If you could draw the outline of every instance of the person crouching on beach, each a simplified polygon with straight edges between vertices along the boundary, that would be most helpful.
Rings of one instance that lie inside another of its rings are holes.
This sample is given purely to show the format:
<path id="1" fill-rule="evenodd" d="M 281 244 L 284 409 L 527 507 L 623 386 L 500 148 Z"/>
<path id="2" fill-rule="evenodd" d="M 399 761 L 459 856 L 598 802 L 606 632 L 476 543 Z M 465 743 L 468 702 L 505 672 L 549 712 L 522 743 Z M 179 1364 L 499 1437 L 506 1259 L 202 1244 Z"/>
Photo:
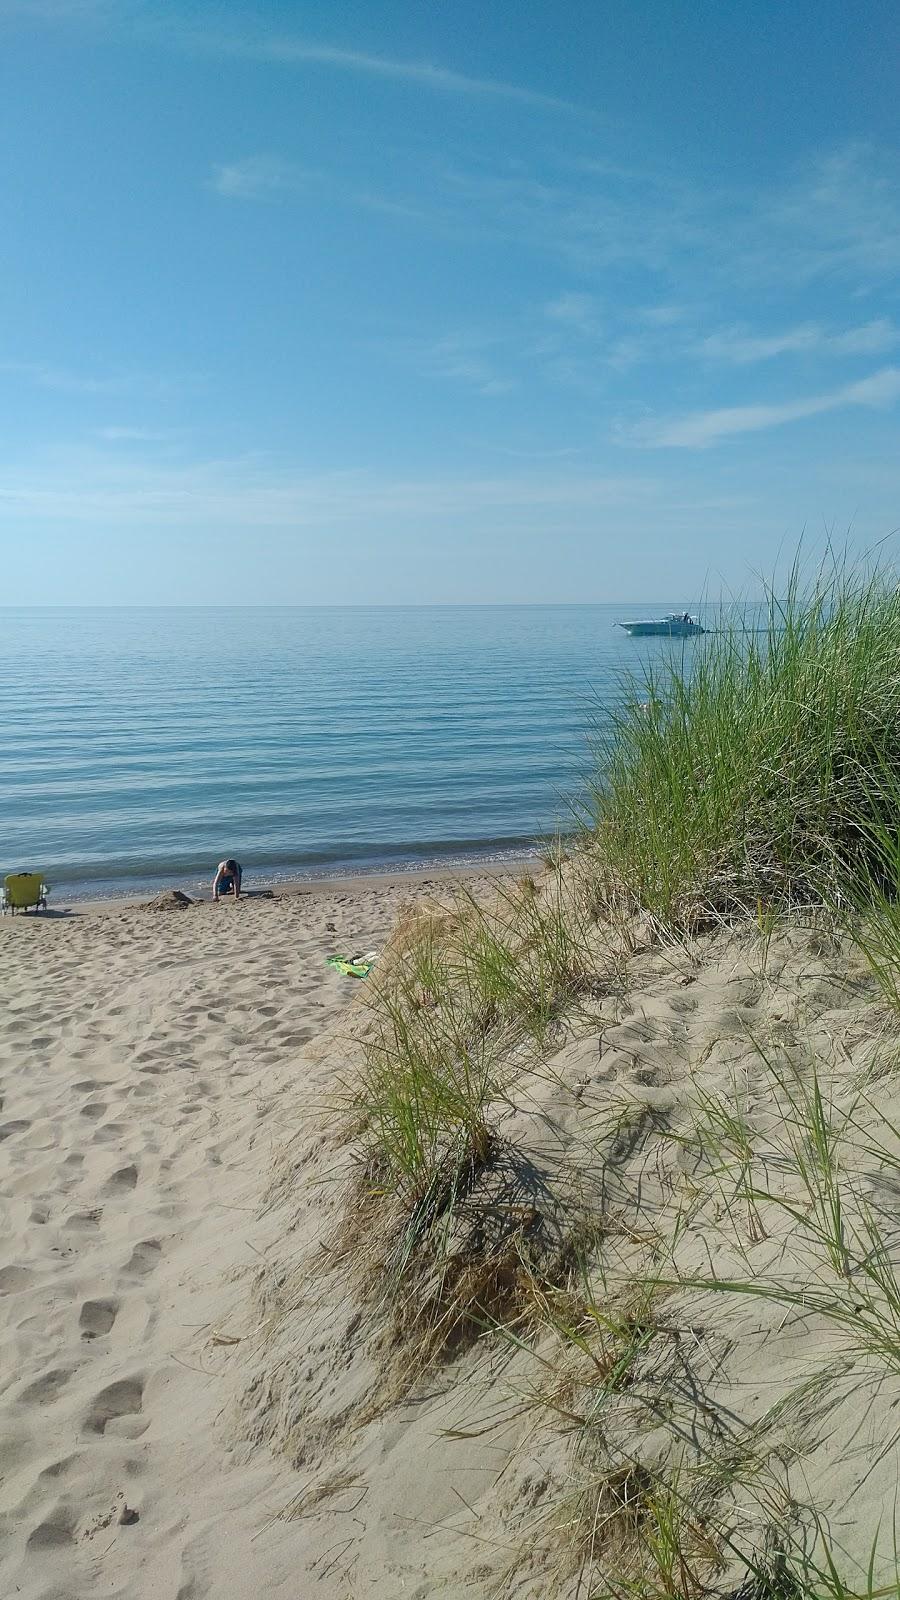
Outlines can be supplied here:
<path id="1" fill-rule="evenodd" d="M 240 897 L 242 874 L 242 868 L 236 860 L 230 858 L 219 863 L 213 883 L 213 891 L 214 899 L 217 903 L 221 896 L 233 892 L 236 901 Z"/>

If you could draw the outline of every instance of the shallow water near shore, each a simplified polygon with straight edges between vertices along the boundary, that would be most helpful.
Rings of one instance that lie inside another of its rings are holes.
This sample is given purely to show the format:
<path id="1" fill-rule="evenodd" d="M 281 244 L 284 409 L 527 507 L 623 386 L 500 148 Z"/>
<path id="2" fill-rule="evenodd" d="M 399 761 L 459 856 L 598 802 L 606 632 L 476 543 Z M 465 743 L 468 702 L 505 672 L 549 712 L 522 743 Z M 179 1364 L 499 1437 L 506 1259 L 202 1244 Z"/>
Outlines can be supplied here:
<path id="1" fill-rule="evenodd" d="M 509 858 L 571 820 L 569 804 L 588 766 L 587 731 L 605 719 L 622 694 L 622 675 L 643 661 L 694 648 L 692 641 L 633 640 L 614 627 L 615 619 L 685 608 L 684 600 L 660 605 L 162 609 L 4 609 L 0 636 L 0 870 L 40 869 L 60 893 L 113 894 L 173 883 L 196 889 L 223 855 L 237 855 L 258 884 L 298 877 Z"/>

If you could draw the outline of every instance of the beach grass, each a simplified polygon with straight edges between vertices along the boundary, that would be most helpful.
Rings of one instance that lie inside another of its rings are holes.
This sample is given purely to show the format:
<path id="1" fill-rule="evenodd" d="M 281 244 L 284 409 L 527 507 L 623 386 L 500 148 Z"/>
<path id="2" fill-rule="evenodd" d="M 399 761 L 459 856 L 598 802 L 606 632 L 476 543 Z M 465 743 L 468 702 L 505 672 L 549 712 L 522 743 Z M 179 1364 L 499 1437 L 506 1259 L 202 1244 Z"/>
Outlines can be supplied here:
<path id="1" fill-rule="evenodd" d="M 598 963 L 587 947 L 592 916 L 558 864 L 547 872 L 539 888 L 531 877 L 498 886 L 485 903 L 460 888 L 449 905 L 434 908 L 402 924 L 368 992 L 367 1023 L 360 1074 L 348 1089 L 349 1109 L 362 1129 L 359 1170 L 369 1226 L 359 1244 L 377 1295 L 390 1306 L 394 1339 L 407 1348 L 409 1375 L 480 1336 L 488 1326 L 517 1322 L 540 1304 L 547 1257 L 567 1254 L 558 1237 L 547 1247 L 516 1153 L 497 1131 L 501 1114 L 510 1110 L 516 1083 L 539 1066 L 554 1019 L 575 999 Z M 582 1226 L 583 1217 L 573 1214 L 572 1229 Z"/>
<path id="2" fill-rule="evenodd" d="M 541 1173 L 540 1201 L 518 1189 L 526 1162 L 511 1133 L 536 1092 L 545 1124 L 552 1094 L 571 1105 L 591 1075 L 572 1086 L 553 1064 L 562 1041 L 596 1029 L 604 996 L 623 998 L 634 953 L 654 952 L 673 974 L 697 936 L 726 922 L 744 925 L 754 986 L 771 995 L 798 910 L 853 938 L 891 1012 L 900 1014 L 900 593 L 887 575 L 833 562 L 806 585 L 797 566 L 782 597 L 769 593 L 760 627 L 733 620 L 643 677 L 602 741 L 578 836 L 537 875 L 498 885 L 488 900 L 464 892 L 404 924 L 370 983 L 361 1070 L 351 1089 L 365 1202 L 356 1238 L 387 1319 L 392 1350 L 404 1350 L 402 1393 L 436 1362 L 454 1359 L 482 1338 L 532 1362 L 538 1379 L 516 1401 L 573 1440 L 573 1479 L 544 1519 L 563 1572 L 574 1562 L 585 1576 L 578 1593 L 600 1600 L 700 1600 L 736 1562 L 746 1576 L 740 1600 L 833 1600 L 896 1594 L 872 1555 L 866 1589 L 851 1586 L 815 1505 L 796 1506 L 786 1486 L 793 1444 L 769 1442 L 783 1420 L 881 1372 L 900 1377 L 900 1277 L 894 1228 L 871 1194 L 884 1172 L 900 1180 L 900 1133 L 860 1085 L 798 1047 L 799 1011 L 789 1047 L 746 1031 L 758 1076 L 703 1078 L 710 1045 L 699 1057 L 687 1116 L 676 1128 L 653 1103 L 611 1085 L 584 1111 L 579 1139 L 593 1151 L 590 1182 L 567 1192 L 564 1162 Z M 702 1366 L 709 1303 L 726 1299 L 824 1329 L 826 1357 L 762 1416 L 739 1427 L 728 1411 L 706 1406 L 692 1348 Z M 657 1457 L 623 1456 L 614 1440 L 624 1414 L 657 1431 Z M 648 1171 L 664 1167 L 675 1150 L 662 1210 L 648 1227 L 639 1220 Z M 735 1491 L 754 1498 L 754 1538 L 737 1539 Z"/>
<path id="3" fill-rule="evenodd" d="M 866 871 L 872 829 L 889 825 L 888 792 L 900 782 L 900 595 L 893 579 L 834 559 L 807 583 L 798 563 L 781 595 L 770 589 L 760 613 L 723 610 L 717 629 L 663 666 L 649 666 L 640 674 L 608 733 L 597 739 L 597 767 L 586 805 L 586 834 L 596 851 L 598 870 L 612 871 L 636 903 L 667 925 L 685 925 L 711 912 L 756 915 L 764 926 L 772 908 L 839 896 Z"/>

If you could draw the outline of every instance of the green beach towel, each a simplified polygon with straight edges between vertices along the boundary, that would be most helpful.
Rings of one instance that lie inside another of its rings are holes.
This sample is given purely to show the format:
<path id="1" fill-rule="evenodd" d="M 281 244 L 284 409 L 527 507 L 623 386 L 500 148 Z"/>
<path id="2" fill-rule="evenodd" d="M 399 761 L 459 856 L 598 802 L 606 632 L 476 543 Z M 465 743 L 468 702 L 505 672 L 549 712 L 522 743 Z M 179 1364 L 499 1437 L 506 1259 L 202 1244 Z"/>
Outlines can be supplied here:
<path id="1" fill-rule="evenodd" d="M 345 975 L 349 975 L 362 979 L 368 976 L 374 963 L 372 958 L 350 958 L 338 955 L 326 958 L 326 964 Z"/>

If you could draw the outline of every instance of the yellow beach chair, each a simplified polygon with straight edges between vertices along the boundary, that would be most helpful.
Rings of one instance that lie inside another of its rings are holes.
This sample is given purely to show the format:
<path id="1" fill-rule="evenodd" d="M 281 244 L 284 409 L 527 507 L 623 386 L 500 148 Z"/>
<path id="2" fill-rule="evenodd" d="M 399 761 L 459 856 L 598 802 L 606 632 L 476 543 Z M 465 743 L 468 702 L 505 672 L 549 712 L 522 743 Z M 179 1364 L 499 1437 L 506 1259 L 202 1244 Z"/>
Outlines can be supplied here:
<path id="1" fill-rule="evenodd" d="M 7 875 L 4 880 L 2 895 L 2 910 L 14 913 L 18 910 L 26 911 L 32 907 L 35 911 L 47 908 L 47 896 L 50 886 L 43 881 L 39 873 L 20 872 Z"/>

